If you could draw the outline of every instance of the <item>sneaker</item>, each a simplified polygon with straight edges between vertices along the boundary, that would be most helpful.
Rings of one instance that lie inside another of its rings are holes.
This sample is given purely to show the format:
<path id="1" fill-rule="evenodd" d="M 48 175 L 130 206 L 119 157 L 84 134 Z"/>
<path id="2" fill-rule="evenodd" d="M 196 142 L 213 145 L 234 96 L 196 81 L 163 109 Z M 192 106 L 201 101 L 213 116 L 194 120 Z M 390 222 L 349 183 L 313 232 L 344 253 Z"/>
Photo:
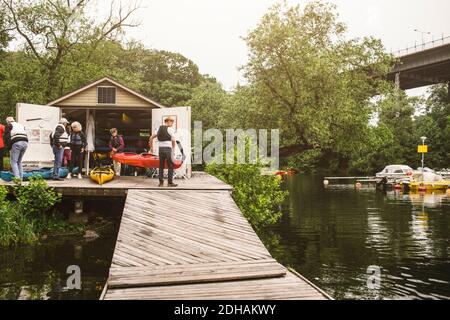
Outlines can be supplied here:
<path id="1" fill-rule="evenodd" d="M 82 179 L 82 175 L 80 174 L 78 174 L 78 179 Z"/>
<path id="2" fill-rule="evenodd" d="M 163 182 L 159 182 L 158 187 L 163 187 Z"/>
<path id="3" fill-rule="evenodd" d="M 59 177 L 55 177 L 54 176 L 53 181 L 62 181 L 64 180 Z"/>
<path id="4" fill-rule="evenodd" d="M 69 173 L 66 178 L 67 179 L 71 179 L 72 178 L 72 174 L 70 173 Z"/>
<path id="5" fill-rule="evenodd" d="M 168 186 L 171 187 L 177 187 L 178 185 L 179 184 L 169 183 Z"/>

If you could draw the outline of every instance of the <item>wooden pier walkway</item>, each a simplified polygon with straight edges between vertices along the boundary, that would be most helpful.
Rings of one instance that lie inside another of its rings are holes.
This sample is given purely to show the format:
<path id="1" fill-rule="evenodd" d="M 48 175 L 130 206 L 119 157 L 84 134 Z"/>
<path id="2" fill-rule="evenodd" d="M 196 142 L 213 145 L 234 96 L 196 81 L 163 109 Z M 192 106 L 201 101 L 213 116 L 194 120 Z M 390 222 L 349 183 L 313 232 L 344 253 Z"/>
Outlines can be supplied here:
<path id="1" fill-rule="evenodd" d="M 205 173 L 194 172 L 190 180 L 177 180 L 178 188 L 158 188 L 158 180 L 139 177 L 121 177 L 101 186 L 87 178 L 58 181 L 48 181 L 48 185 L 64 195 L 80 199 L 88 197 L 127 197 L 107 283 L 100 299 L 112 300 L 119 299 L 181 299 L 186 300 L 209 299 L 329 299 L 330 297 L 294 271 L 288 270 L 273 259 L 237 206 L 231 196 L 232 188 L 218 179 Z M 11 187 L 15 184 L 0 181 L 0 185 Z"/>
<path id="2" fill-rule="evenodd" d="M 229 190 L 157 190 L 133 189 L 128 191 L 126 202 L 107 284 L 101 298 L 106 300 L 125 299 L 185 299 L 190 300 L 209 299 L 328 299 L 327 295 L 299 275 L 288 270 L 273 259 L 240 211 L 231 197 Z"/>

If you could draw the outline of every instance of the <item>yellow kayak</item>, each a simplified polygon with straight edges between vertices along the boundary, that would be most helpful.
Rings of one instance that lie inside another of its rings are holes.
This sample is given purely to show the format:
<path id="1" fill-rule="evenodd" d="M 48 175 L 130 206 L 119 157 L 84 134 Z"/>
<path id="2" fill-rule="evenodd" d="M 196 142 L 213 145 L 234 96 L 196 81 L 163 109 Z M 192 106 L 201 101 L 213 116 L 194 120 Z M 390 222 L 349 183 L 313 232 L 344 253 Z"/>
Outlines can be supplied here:
<path id="1" fill-rule="evenodd" d="M 450 184 L 450 180 L 443 180 L 445 181 L 429 182 L 411 182 L 409 183 L 409 187 L 411 191 L 445 191 L 449 188 Z"/>
<path id="2" fill-rule="evenodd" d="M 101 185 L 113 179 L 115 175 L 114 171 L 109 167 L 97 167 L 90 171 L 90 178 L 94 181 Z"/>

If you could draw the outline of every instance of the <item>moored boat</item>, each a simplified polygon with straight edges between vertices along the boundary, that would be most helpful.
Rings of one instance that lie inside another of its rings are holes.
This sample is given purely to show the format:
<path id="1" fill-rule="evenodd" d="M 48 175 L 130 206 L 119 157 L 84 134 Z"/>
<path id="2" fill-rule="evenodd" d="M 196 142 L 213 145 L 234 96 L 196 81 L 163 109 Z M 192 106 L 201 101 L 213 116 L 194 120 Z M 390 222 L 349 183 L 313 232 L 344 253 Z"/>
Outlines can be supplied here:
<path id="1" fill-rule="evenodd" d="M 415 171 L 411 176 L 409 181 L 403 181 L 402 186 L 405 191 L 420 192 L 445 191 L 450 187 L 450 180 L 446 180 L 441 176 L 433 172 L 424 171 L 424 172 L 419 171 Z"/>

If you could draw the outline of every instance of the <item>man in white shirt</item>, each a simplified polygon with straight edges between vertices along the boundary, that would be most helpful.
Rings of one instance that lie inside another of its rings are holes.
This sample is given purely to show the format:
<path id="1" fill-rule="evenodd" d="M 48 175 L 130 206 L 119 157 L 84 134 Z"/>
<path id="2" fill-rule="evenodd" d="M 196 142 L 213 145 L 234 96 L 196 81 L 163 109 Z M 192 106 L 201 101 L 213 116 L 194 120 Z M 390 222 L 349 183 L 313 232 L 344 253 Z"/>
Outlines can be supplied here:
<path id="1" fill-rule="evenodd" d="M 174 123 L 174 119 L 170 117 L 166 117 L 164 121 L 164 125 L 161 125 L 157 131 L 158 132 L 153 133 L 149 140 L 149 145 L 150 153 L 153 153 L 153 142 L 156 137 L 159 143 L 159 187 L 163 187 L 164 175 L 163 177 L 165 163 L 167 160 L 168 168 L 168 187 L 175 187 L 178 185 L 173 183 L 173 177 L 174 165 L 173 160 L 176 141 L 174 134 L 174 131 L 172 127 Z"/>

